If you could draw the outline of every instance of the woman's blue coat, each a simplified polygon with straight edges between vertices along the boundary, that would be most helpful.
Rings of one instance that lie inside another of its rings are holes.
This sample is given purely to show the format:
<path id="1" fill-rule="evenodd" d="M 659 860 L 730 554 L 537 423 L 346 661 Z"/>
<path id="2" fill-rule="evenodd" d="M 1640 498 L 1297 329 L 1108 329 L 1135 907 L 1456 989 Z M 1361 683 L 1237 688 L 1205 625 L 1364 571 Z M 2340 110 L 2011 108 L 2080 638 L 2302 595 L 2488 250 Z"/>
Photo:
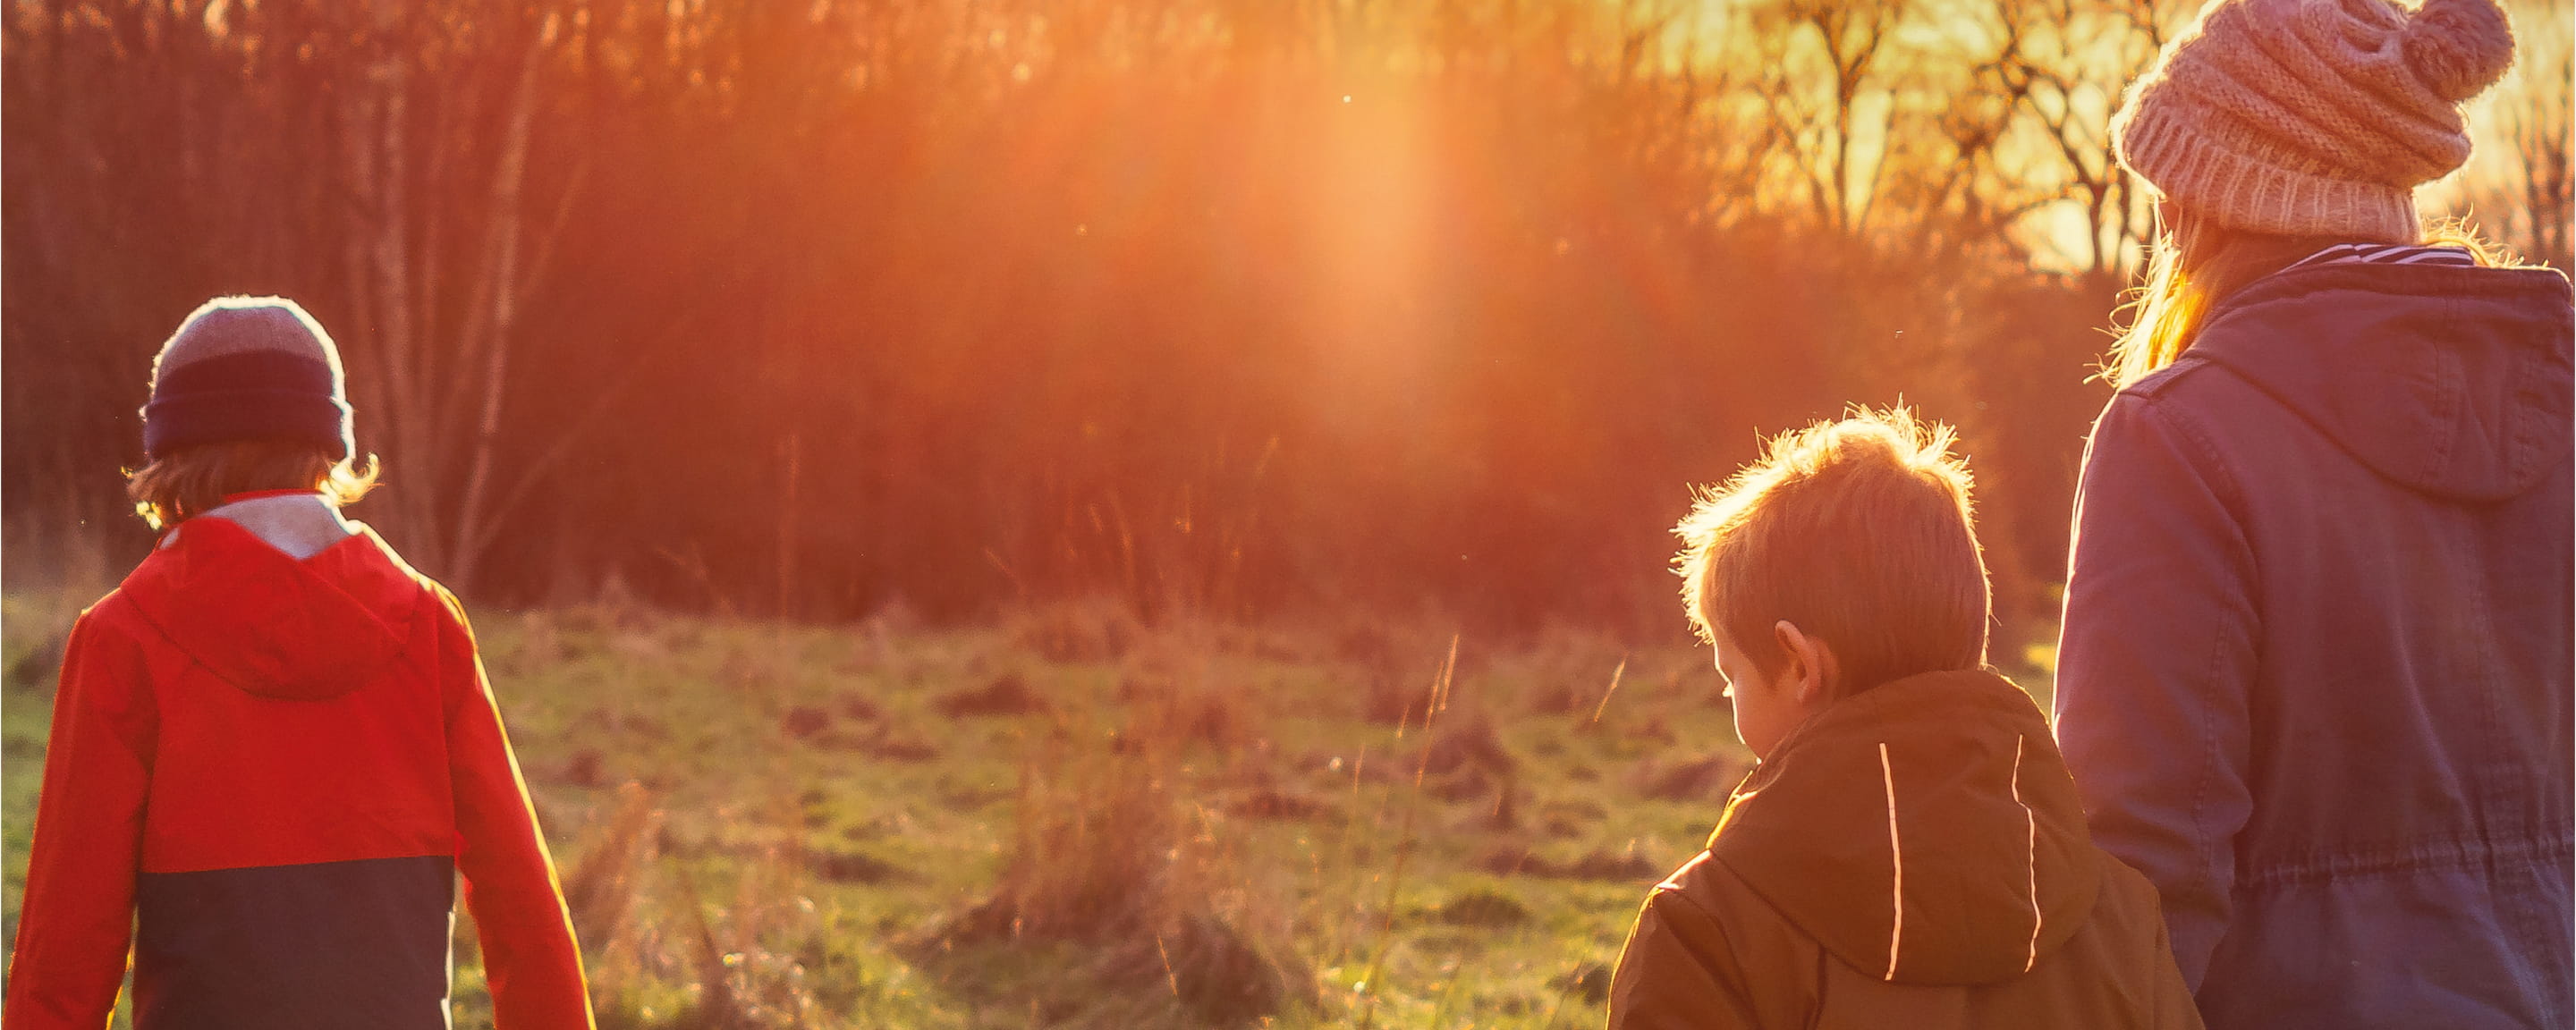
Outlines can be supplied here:
<path id="1" fill-rule="evenodd" d="M 2086 448 L 2059 656 L 2056 729 L 2100 844 L 2158 884 L 2175 954 L 2211 1028 L 2384 1027 L 2565 1027 L 2571 1023 L 2571 881 L 2576 881 L 2576 767 L 2570 766 L 2575 567 L 2571 567 L 2571 295 L 2557 271 L 2356 264 L 2298 267 L 2257 282 L 2224 302 L 2180 361 L 2118 393 L 2100 417 Z"/>

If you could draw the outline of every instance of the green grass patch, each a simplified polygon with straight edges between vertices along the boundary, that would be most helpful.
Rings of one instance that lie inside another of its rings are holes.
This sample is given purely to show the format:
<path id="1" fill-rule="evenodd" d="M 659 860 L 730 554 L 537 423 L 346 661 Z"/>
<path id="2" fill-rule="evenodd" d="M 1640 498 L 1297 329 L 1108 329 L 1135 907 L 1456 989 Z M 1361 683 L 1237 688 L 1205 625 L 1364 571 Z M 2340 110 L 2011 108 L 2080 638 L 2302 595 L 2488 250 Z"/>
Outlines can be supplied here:
<path id="1" fill-rule="evenodd" d="M 1034 617 L 979 631 L 791 627 L 584 608 L 479 617 L 477 629 L 507 723 L 574 904 L 605 1027 L 780 1026 L 1189 1026 L 1576 1027 L 1600 1024 L 1606 976 L 1644 889 L 1699 848 L 1728 790 L 1748 766 L 1702 653 L 1630 653 L 1582 633 L 1550 633 L 1510 653 L 1488 654 L 1435 633 L 1357 626 L 1340 632 L 1138 627 L 1105 617 Z M 9 929 L 16 923 L 51 698 L 47 683 L 13 683 L 0 698 Z M 6 660 L 37 653 L 70 619 L 60 604 L 6 598 Z M 459 922 L 456 1025 L 488 1026 L 489 1009 L 469 924 Z"/>

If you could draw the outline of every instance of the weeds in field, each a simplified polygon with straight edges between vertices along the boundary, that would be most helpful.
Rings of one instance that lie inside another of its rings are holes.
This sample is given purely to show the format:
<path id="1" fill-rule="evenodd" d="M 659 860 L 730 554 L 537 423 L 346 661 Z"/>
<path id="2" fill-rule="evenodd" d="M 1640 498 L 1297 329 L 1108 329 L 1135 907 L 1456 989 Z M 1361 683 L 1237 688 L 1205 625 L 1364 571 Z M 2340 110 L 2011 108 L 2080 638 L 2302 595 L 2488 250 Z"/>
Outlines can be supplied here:
<path id="1" fill-rule="evenodd" d="M 820 1011 L 802 957 L 776 944 L 813 935 L 813 905 L 802 891 L 804 857 L 790 834 L 738 869 L 731 905 L 709 906 L 689 862 L 665 854 L 665 816 L 653 791 L 631 781 L 619 789 L 616 810 L 590 834 L 564 883 L 565 900 L 586 953 L 595 998 L 602 1001 L 602 1027 L 658 1027 L 667 1030 L 760 1030 L 837 1026 Z M 649 1003 L 629 1004 L 644 985 L 659 981 L 687 984 L 682 998 L 665 1013 Z"/>
<path id="2" fill-rule="evenodd" d="M 1079 997 L 1060 993 L 1061 980 L 1028 984 L 1026 1003 L 1048 1021 L 1116 1025 L 1184 1023 L 1230 1026 L 1278 1016 L 1311 999 L 1313 974 L 1259 928 L 1272 904 L 1259 895 L 1218 799 L 1230 783 L 1262 781 L 1267 773 L 1251 735 L 1250 693 L 1214 677 L 1198 627 L 1161 628 L 1153 638 L 1121 637 L 1117 715 L 1105 720 L 1087 705 L 1050 705 L 1045 724 L 1028 724 L 1013 799 L 1014 818 L 1005 864 L 992 891 L 912 945 L 920 961 L 961 973 L 976 969 L 972 955 L 997 951 L 1043 955 L 1058 944 L 1080 944 L 1094 957 L 1079 963 Z M 1103 985 L 1122 1000 L 1101 1006 Z M 1138 1006 L 1139 996 L 1161 996 L 1162 1002 Z"/>
<path id="3" fill-rule="evenodd" d="M 1436 677 L 1423 718 L 1421 743 L 1404 812 L 1376 938 L 1369 945 L 1370 960 L 1361 982 L 1367 984 L 1376 982 L 1382 974 L 1386 956 L 1393 939 L 1397 906 L 1414 848 L 1423 792 L 1423 783 L 1436 743 L 1432 728 L 1447 709 L 1456 666 L 1458 638 L 1453 636 L 1440 674 Z M 1364 994 L 1357 1024 L 1364 1030 L 1373 1026 L 1380 992 Z M 1444 996 L 1441 1008 L 1445 1011 L 1448 999 Z M 1404 732 L 1400 728 L 1397 736 L 1400 741 Z"/>
<path id="4" fill-rule="evenodd" d="M 1168 1030 L 1228 1026 L 1401 1028 L 1578 1026 L 1598 1019 L 1597 994 L 1639 889 L 1704 837 L 1715 794 L 1740 767 L 1722 711 L 1678 684 L 1690 654 L 1638 651 L 1570 631 L 1500 654 L 1427 621 L 1253 627 L 1107 614 L 1020 615 L 1014 629 L 939 630 L 889 621 L 841 630 L 670 617 L 630 604 L 595 604 L 479 619 L 500 699 L 558 852 L 604 1026 L 613 1030 L 1023 1026 Z M 468 932 L 459 941 L 458 1026 L 489 1026 Z M 1420 706 L 1384 725 L 1367 720 L 1371 669 Z M 13 741 L 42 730 L 44 692 L 10 693 Z M 27 598 L 11 597 L 11 659 L 38 645 Z M 29 769 L 35 750 L 11 751 L 12 774 Z"/>

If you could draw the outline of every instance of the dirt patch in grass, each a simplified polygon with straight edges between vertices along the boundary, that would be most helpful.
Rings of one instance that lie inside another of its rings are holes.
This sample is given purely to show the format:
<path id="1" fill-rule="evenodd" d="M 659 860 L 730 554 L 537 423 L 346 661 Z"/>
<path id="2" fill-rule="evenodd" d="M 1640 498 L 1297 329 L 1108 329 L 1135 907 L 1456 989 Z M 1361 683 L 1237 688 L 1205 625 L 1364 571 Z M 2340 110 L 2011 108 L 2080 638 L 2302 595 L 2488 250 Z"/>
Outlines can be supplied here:
<path id="1" fill-rule="evenodd" d="M 1586 962 L 1558 978 L 1552 983 L 1566 993 L 1596 1006 L 1606 1001 L 1613 979 L 1613 970 L 1606 963 Z"/>
<path id="2" fill-rule="evenodd" d="M 1276 821 L 1315 821 L 1334 815 L 1339 811 L 1333 803 L 1299 794 L 1264 789 L 1255 791 L 1227 806 L 1228 813 L 1239 818 Z"/>
<path id="3" fill-rule="evenodd" d="M 1470 890 L 1454 897 L 1433 912 L 1432 919 L 1449 925 L 1491 928 L 1504 928 L 1520 926 L 1530 922 L 1531 915 L 1527 908 L 1512 896 L 1491 890 Z"/>
<path id="4" fill-rule="evenodd" d="M 50 635 L 39 645 L 8 666 L 5 676 L 7 686 L 14 689 L 40 691 L 53 687 L 62 664 L 68 633 L 57 633 Z"/>
<path id="5" fill-rule="evenodd" d="M 1595 849 L 1569 861 L 1555 861 L 1540 853 L 1515 845 L 1506 845 L 1488 851 L 1475 863 L 1478 868 L 1497 875 L 1538 878 L 1614 882 L 1651 882 L 1665 871 L 1639 855 Z"/>
<path id="6" fill-rule="evenodd" d="M 1517 772 L 1519 763 L 1502 742 L 1491 720 L 1478 713 L 1445 721 L 1420 759 L 1424 773 L 1441 776 L 1470 765 L 1502 777 L 1508 777 Z"/>
<path id="7" fill-rule="evenodd" d="M 1046 709 L 1046 703 L 1032 691 L 1022 677 L 1016 674 L 1003 674 L 982 687 L 954 692 L 943 696 L 934 703 L 934 708 L 941 714 L 954 718 L 983 717 L 1005 717 L 1035 713 Z"/>
<path id="8" fill-rule="evenodd" d="M 887 734 L 860 742 L 856 749 L 870 756 L 888 761 L 908 763 L 928 762 L 939 758 L 943 753 L 939 747 L 921 739 L 891 734 Z"/>
<path id="9" fill-rule="evenodd" d="M 896 882 L 912 882 L 919 879 L 917 875 L 905 869 L 856 851 L 812 850 L 806 853 L 807 868 L 816 876 L 833 883 L 874 885 Z"/>
<path id="10" fill-rule="evenodd" d="M 1650 758 L 1641 761 L 1636 776 L 1638 791 L 1645 797 L 1670 801 L 1723 801 L 1751 768 L 1750 763 L 1729 755 L 1712 755 L 1706 757 L 1667 763 Z"/>
<path id="11" fill-rule="evenodd" d="M 804 739 L 815 737 L 832 726 L 833 717 L 831 713 L 823 708 L 812 706 L 795 706 L 782 717 L 780 729 L 789 738 Z"/>
<path id="12" fill-rule="evenodd" d="M 838 701 L 839 712 L 846 718 L 861 721 L 878 721 L 884 718 L 885 713 L 881 706 L 865 695 L 853 692 L 843 694 Z"/>
<path id="13" fill-rule="evenodd" d="M 1426 776 L 1424 791 L 1431 796 L 1445 802 L 1458 802 L 1486 795 L 1495 789 L 1495 780 L 1476 767 L 1462 767 L 1442 775 Z"/>
<path id="14" fill-rule="evenodd" d="M 604 785 L 603 756 L 597 749 L 583 748 L 575 753 L 562 769 L 560 777 L 565 783 L 586 788 L 597 788 Z"/>
<path id="15" fill-rule="evenodd" d="M 1209 1027 L 1248 1026 L 1276 1016 L 1293 1006 L 1313 1005 L 1313 975 L 1298 962 L 1285 962 L 1257 947 L 1230 925 L 1206 916 L 1183 917 L 1173 929 L 1150 936 L 1138 935 L 1112 950 L 1102 969 L 1105 980 L 1135 990 L 1166 991 L 1190 1014 Z"/>

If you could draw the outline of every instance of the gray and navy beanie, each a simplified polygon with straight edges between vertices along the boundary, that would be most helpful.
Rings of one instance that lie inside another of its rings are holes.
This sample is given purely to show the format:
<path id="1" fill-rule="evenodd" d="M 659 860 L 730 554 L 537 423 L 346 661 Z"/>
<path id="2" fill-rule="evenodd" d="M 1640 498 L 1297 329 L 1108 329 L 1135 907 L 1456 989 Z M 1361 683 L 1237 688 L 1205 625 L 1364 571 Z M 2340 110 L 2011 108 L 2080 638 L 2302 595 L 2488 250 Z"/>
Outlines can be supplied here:
<path id="1" fill-rule="evenodd" d="M 155 358 L 150 400 L 143 409 L 145 453 L 154 460 L 190 446 L 250 439 L 300 439 L 332 447 L 336 458 L 345 459 L 354 452 L 352 411 L 345 399 L 344 375 L 335 344 L 315 319 L 291 299 L 235 296 L 209 300 L 188 316 Z"/>

